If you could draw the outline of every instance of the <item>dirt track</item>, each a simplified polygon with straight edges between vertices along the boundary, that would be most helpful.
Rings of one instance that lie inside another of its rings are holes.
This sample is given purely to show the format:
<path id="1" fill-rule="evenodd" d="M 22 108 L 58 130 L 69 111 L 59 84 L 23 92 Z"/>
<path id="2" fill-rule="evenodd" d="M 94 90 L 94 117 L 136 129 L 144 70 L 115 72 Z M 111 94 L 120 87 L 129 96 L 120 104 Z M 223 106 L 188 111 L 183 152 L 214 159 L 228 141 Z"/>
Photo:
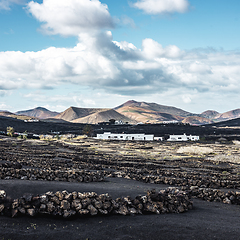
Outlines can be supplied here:
<path id="1" fill-rule="evenodd" d="M 223 162 L 208 160 L 222 154 L 229 154 L 238 156 L 238 146 L 231 144 L 214 144 L 210 146 L 214 149 L 215 154 L 207 156 L 191 156 L 177 153 L 177 149 L 184 144 L 169 144 L 153 143 L 156 145 L 143 144 L 108 142 L 84 141 L 65 145 L 53 143 L 45 144 L 38 142 L 8 141 L 4 140 L 1 145 L 2 161 L 9 162 L 17 161 L 25 168 L 49 168 L 56 167 L 53 163 L 65 170 L 75 167 L 84 167 L 95 170 L 98 161 L 98 169 L 106 171 L 106 182 L 91 182 L 87 183 L 50 181 L 6 180 L 0 180 L 0 189 L 4 189 L 12 198 L 20 197 L 27 192 L 39 194 L 49 191 L 65 190 L 72 191 L 94 191 L 99 194 L 108 192 L 113 197 L 130 196 L 134 197 L 138 195 L 146 194 L 146 191 L 153 188 L 160 189 L 167 187 L 168 185 L 149 183 L 121 178 L 112 178 L 107 176 L 119 170 L 125 178 L 131 178 L 131 172 L 138 170 L 140 176 L 155 170 L 164 170 L 161 174 L 168 172 L 175 174 L 186 172 L 189 179 L 193 176 L 210 176 L 209 181 L 214 176 L 230 182 L 238 180 L 239 167 L 238 163 Z M 239 225 L 240 206 L 193 199 L 194 208 L 187 213 L 179 214 L 167 214 L 159 215 L 91 217 L 67 220 L 48 218 L 35 218 L 26 217 L 14 218 L 0 217 L 0 239 L 98 239 L 238 239 L 240 234 Z M 84 158 L 79 158 L 81 152 Z M 56 161 L 56 158 L 62 160 L 68 161 Z M 71 163 L 71 167 L 65 163 Z M 5 154 L 11 152 L 15 154 Z"/>

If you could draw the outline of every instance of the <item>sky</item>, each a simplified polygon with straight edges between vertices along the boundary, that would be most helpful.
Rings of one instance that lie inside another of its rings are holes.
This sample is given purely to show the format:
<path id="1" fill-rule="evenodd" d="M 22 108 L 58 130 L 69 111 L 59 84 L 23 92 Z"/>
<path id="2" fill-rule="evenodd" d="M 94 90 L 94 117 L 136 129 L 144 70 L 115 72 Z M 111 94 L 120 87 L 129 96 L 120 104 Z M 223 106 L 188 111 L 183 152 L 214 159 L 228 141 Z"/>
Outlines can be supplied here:
<path id="1" fill-rule="evenodd" d="M 240 108 L 240 0 L 100 0 L 36 0 L 32 1 L 22 0 L 0 0 L 0 110 L 8 110 L 12 112 L 29 109 L 41 106 L 53 111 L 61 112 L 71 106 L 97 108 L 113 108 L 129 100 L 151 102 L 180 108 L 193 113 L 200 113 L 206 110 L 215 110 L 222 113 L 234 109 Z"/>

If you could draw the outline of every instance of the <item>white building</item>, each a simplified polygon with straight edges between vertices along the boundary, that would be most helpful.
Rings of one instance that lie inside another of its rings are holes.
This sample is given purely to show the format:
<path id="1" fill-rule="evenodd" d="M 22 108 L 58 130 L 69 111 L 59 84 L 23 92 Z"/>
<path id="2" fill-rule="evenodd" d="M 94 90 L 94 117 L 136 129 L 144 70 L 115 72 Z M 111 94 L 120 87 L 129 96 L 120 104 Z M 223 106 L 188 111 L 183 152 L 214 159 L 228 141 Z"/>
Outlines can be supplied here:
<path id="1" fill-rule="evenodd" d="M 29 120 L 24 120 L 24 122 L 39 122 L 39 119 L 27 119 Z"/>
<path id="2" fill-rule="evenodd" d="M 154 141 L 163 141 L 163 137 L 154 137 Z"/>
<path id="3" fill-rule="evenodd" d="M 161 123 L 166 124 L 174 124 L 180 122 L 176 120 L 171 120 L 173 121 L 164 121 Z"/>
<path id="4" fill-rule="evenodd" d="M 147 141 L 153 141 L 154 139 L 154 135 L 136 134 L 117 134 L 109 132 L 106 132 L 102 134 L 97 134 L 97 137 L 94 139 L 111 140 L 130 140 Z"/>
<path id="5" fill-rule="evenodd" d="M 195 136 L 189 135 L 183 134 L 185 135 L 170 135 L 169 139 L 166 140 L 168 141 L 197 141 L 199 140 L 199 136 Z"/>

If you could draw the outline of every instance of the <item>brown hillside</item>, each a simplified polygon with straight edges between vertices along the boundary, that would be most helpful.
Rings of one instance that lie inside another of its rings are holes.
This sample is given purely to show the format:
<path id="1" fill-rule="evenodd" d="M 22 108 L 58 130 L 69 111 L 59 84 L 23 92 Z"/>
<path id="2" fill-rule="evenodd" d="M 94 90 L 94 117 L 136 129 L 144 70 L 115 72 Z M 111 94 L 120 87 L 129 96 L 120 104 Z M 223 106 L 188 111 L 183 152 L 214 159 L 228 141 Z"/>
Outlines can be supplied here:
<path id="1" fill-rule="evenodd" d="M 4 116 L 8 117 L 9 116 L 14 114 L 8 111 L 0 111 L 0 116 Z"/>
<path id="2" fill-rule="evenodd" d="M 141 102 L 133 101 L 135 100 L 131 100 L 115 108 L 118 112 L 124 112 L 120 109 L 124 108 L 125 112 L 128 107 L 142 109 L 142 112 L 146 112 L 146 110 L 154 112 L 172 114 L 170 115 L 185 117 L 192 115 L 192 114 L 188 112 L 181 109 L 175 107 L 162 105 L 154 103 Z"/>
<path id="3" fill-rule="evenodd" d="M 28 110 L 20 111 L 16 112 L 17 115 L 23 115 L 31 117 L 34 117 L 39 119 L 43 119 L 50 118 L 54 117 L 60 113 L 54 112 L 53 112 L 45 108 L 39 107 L 36 108 Z"/>
<path id="4" fill-rule="evenodd" d="M 67 121 L 72 121 L 76 119 L 82 118 L 95 113 L 98 112 L 104 111 L 105 110 L 109 110 L 109 109 L 91 108 L 83 108 L 71 107 L 65 110 L 65 111 L 61 113 L 54 117 L 57 119 L 61 119 Z"/>
<path id="5" fill-rule="evenodd" d="M 201 117 L 211 119 L 215 118 L 216 116 L 220 114 L 221 113 L 216 112 L 218 111 L 210 110 L 206 110 L 208 111 L 204 111 L 204 112 L 200 114 Z"/>
<path id="6" fill-rule="evenodd" d="M 122 107 L 117 109 L 116 111 L 120 113 L 129 118 L 138 122 L 149 123 L 158 123 L 164 121 L 171 121 L 175 120 L 180 121 L 184 119 L 183 117 L 179 116 L 177 116 L 167 113 L 155 111 L 147 108 L 146 109 L 141 107 L 129 106 L 124 106 Z M 144 106 L 143 103 L 142 106 Z"/>
<path id="7" fill-rule="evenodd" d="M 196 116 L 191 116 L 186 118 L 181 122 L 183 123 L 187 123 L 193 125 L 200 125 L 209 124 L 213 123 L 213 121 L 207 118 L 200 117 Z"/>
<path id="8" fill-rule="evenodd" d="M 124 122 L 133 123 L 137 123 L 133 120 L 128 118 L 112 109 L 109 109 L 105 110 L 99 111 L 84 117 L 76 119 L 71 122 L 76 123 L 83 123 L 92 124 L 96 124 L 100 122 L 107 122 L 111 119 L 120 120 Z"/>
<path id="9" fill-rule="evenodd" d="M 240 117 L 240 109 L 237 109 L 233 110 L 217 115 L 214 119 L 218 120 L 219 121 L 228 120 L 238 118 Z"/>
<path id="10" fill-rule="evenodd" d="M 17 115 L 8 111 L 1 111 L 0 114 L 0 116 L 13 118 L 15 119 L 24 120 L 28 120 L 33 118 L 25 115 Z"/>

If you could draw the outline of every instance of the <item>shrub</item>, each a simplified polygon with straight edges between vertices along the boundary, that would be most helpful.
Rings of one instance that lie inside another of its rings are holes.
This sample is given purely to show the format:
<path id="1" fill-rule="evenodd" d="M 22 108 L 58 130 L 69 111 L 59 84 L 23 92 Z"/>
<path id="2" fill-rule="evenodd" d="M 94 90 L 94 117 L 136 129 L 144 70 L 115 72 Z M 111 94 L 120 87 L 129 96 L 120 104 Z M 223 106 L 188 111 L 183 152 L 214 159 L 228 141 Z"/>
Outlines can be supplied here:
<path id="1" fill-rule="evenodd" d="M 14 128 L 9 126 L 8 128 L 7 126 L 7 135 L 9 135 L 11 137 L 15 136 L 14 135 L 14 130 L 15 132 Z"/>

